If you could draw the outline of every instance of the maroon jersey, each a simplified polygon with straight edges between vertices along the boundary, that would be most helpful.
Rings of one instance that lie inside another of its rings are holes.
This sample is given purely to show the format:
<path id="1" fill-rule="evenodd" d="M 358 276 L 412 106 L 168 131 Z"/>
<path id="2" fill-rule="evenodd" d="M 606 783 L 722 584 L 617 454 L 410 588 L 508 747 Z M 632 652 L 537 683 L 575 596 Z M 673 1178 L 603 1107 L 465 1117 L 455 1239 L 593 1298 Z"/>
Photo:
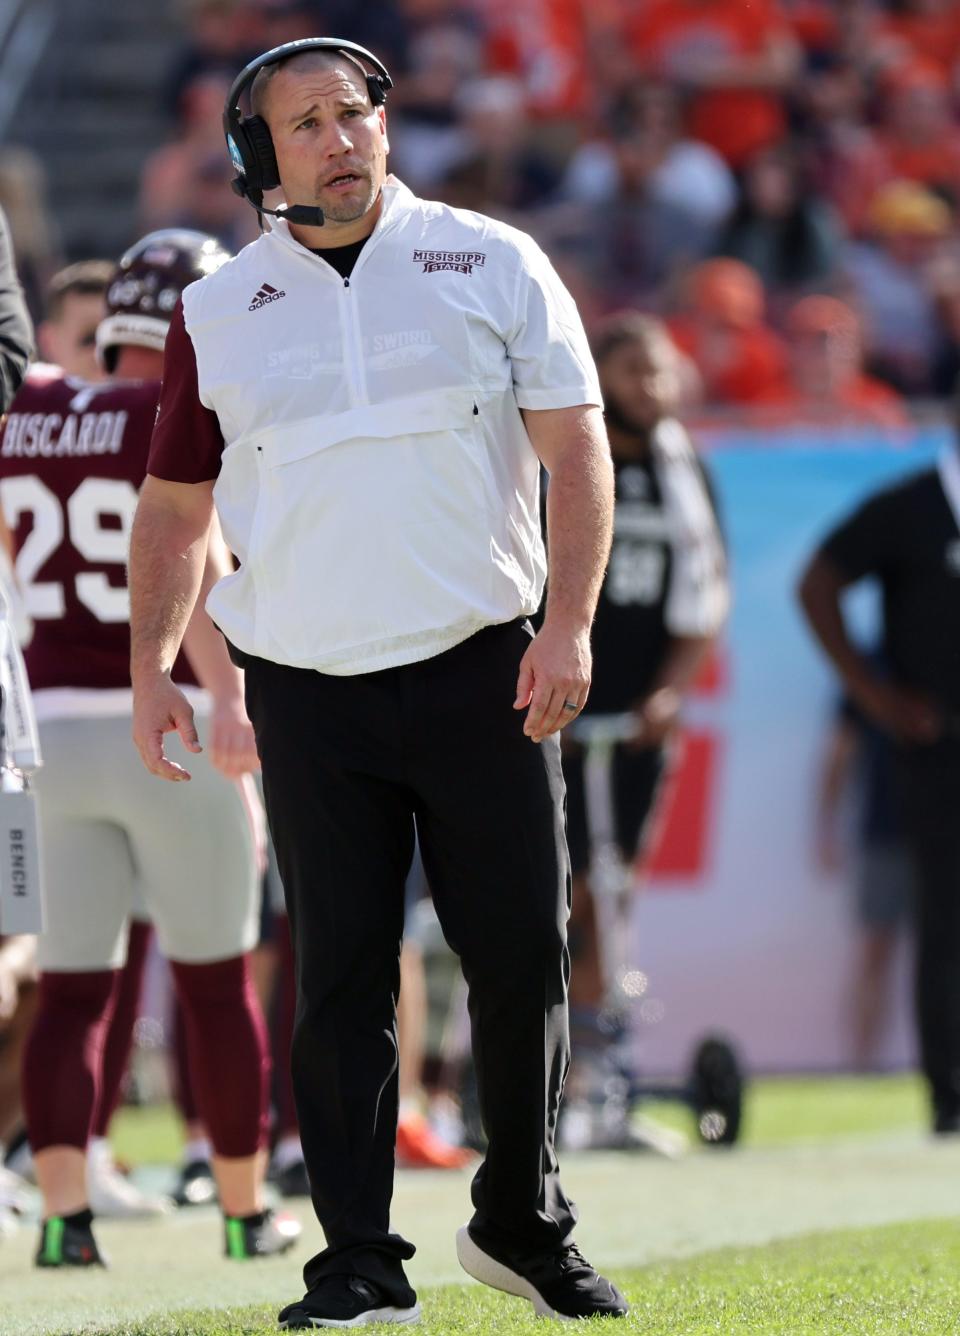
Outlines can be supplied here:
<path id="1" fill-rule="evenodd" d="M 146 475 L 148 453 L 160 388 L 159 381 L 119 382 L 90 385 L 42 367 L 26 379 L 0 432 L 0 503 L 15 541 L 17 571 L 35 633 L 24 655 L 32 688 L 70 687 L 104 689 L 129 687 L 129 600 L 126 571 L 130 532 L 140 487 Z M 191 682 L 193 677 L 178 664 L 177 680 Z"/>

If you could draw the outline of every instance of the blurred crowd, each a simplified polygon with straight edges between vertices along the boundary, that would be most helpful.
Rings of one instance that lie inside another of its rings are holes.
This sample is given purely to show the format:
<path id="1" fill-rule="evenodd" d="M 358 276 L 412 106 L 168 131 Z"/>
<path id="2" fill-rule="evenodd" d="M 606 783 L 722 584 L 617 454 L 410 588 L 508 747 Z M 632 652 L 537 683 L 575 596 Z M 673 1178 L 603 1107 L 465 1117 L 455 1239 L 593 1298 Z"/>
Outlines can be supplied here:
<path id="1" fill-rule="evenodd" d="M 170 140 L 147 158 L 140 185 L 137 231 L 179 223 L 210 231 L 235 248 L 256 234 L 256 217 L 230 190 L 220 117 L 228 83 L 247 59 L 267 48 L 305 35 L 338 35 L 371 47 L 395 74 L 389 109 L 392 169 L 417 192 L 514 221 L 542 241 L 579 302 L 587 324 L 616 309 L 634 305 L 665 317 L 689 362 L 688 393 L 691 402 L 747 409 L 759 425 L 853 422 L 897 431 L 909 418 L 908 402 L 951 396 L 960 364 L 960 5 L 943 0 L 376 0 L 178 0 L 185 36 L 160 96 L 170 117 Z"/>

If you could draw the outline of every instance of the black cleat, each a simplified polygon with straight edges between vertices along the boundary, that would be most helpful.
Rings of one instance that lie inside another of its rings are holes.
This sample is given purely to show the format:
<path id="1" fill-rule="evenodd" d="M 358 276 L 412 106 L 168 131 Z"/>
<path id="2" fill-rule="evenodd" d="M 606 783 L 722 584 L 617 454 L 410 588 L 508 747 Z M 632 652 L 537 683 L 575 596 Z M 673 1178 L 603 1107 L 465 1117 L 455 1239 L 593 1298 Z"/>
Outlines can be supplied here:
<path id="1" fill-rule="evenodd" d="M 311 1188 L 304 1159 L 299 1159 L 289 1164 L 280 1170 L 272 1170 L 269 1176 L 269 1180 L 277 1189 L 283 1198 L 311 1197 Z"/>
<path id="2" fill-rule="evenodd" d="M 463 1269 L 474 1278 L 491 1287 L 531 1301 L 537 1316 L 566 1320 L 605 1316 L 624 1317 L 628 1312 L 628 1304 L 615 1286 L 592 1267 L 572 1243 L 551 1253 L 519 1261 L 493 1253 L 486 1244 L 480 1246 L 466 1225 L 457 1232 L 457 1255 Z"/>
<path id="3" fill-rule="evenodd" d="M 178 1207 L 196 1206 L 214 1204 L 217 1200 L 217 1189 L 210 1163 L 205 1160 L 193 1160 L 182 1166 L 176 1186 L 171 1196 Z"/>
<path id="4" fill-rule="evenodd" d="M 238 1260 L 281 1255 L 287 1252 L 298 1240 L 302 1231 L 300 1222 L 289 1216 L 277 1216 L 270 1209 L 253 1216 L 243 1218 L 225 1216 L 225 1255 L 229 1258 Z"/>
<path id="5" fill-rule="evenodd" d="M 279 1327 L 290 1330 L 329 1327 L 354 1327 L 375 1323 L 414 1324 L 420 1320 L 421 1311 L 413 1290 L 408 1291 L 411 1302 L 408 1306 L 399 1306 L 378 1286 L 358 1276 L 333 1275 L 324 1278 L 299 1301 L 284 1308 L 278 1315 Z"/>
<path id="6" fill-rule="evenodd" d="M 69 1217 L 50 1216 L 42 1222 L 40 1244 L 35 1257 L 36 1266 L 44 1268 L 67 1267 L 106 1267 L 106 1261 L 100 1252 L 91 1228 L 92 1217 L 88 1211 Z"/>

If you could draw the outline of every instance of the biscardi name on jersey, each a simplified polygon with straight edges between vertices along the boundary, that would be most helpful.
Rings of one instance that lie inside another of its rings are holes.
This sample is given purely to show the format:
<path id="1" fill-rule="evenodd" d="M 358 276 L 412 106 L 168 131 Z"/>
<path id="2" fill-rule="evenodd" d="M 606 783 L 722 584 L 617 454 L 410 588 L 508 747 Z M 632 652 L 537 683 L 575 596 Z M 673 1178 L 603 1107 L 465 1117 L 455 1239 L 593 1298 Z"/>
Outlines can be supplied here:
<path id="1" fill-rule="evenodd" d="M 124 432 L 129 416 L 126 410 L 62 414 L 54 413 L 10 414 L 7 420 L 0 456 L 4 457 L 47 458 L 118 454 L 122 447 Z"/>

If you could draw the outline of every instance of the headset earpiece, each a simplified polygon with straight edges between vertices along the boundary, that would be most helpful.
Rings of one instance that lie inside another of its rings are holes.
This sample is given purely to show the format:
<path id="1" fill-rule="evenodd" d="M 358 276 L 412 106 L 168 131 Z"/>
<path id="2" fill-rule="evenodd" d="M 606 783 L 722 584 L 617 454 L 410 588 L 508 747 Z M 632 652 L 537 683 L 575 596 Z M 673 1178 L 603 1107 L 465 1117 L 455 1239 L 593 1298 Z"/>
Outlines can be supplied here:
<path id="1" fill-rule="evenodd" d="M 275 151 L 270 131 L 266 121 L 260 116 L 251 116 L 244 118 L 242 125 L 258 169 L 260 190 L 267 191 L 279 185 L 279 174 Z"/>
<path id="2" fill-rule="evenodd" d="M 392 81 L 385 82 L 381 75 L 368 75 L 366 81 L 369 95 L 372 105 L 376 107 L 383 105 L 386 101 L 387 89 L 392 86 Z"/>

